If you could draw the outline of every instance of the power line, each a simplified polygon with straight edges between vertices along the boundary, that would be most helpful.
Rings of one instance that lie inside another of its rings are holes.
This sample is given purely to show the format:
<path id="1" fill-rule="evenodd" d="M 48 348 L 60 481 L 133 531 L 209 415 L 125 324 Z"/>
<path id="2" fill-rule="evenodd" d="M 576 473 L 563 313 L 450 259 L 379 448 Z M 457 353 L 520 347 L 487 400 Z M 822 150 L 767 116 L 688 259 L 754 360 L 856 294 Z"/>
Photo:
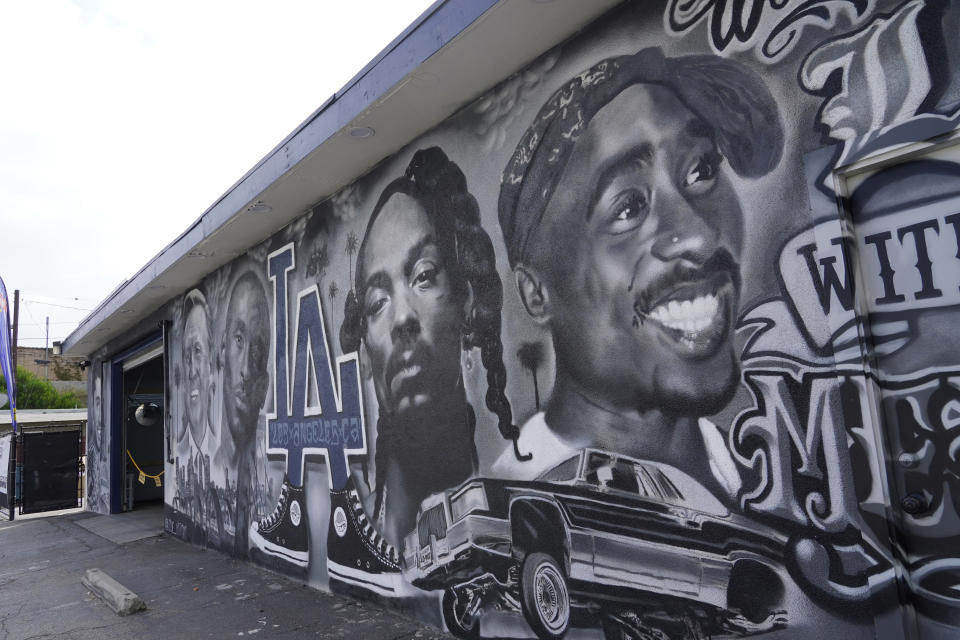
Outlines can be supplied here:
<path id="1" fill-rule="evenodd" d="M 43 324 L 41 323 L 37 323 L 35 318 L 27 305 L 23 305 L 23 308 L 34 322 L 36 324 Z M 20 301 L 23 301 L 22 297 Z"/>
<path id="2" fill-rule="evenodd" d="M 45 323 L 24 323 L 23 322 L 19 323 L 19 327 L 32 326 L 45 326 Z M 77 324 L 77 321 L 64 321 L 52 322 L 52 321 L 48 324 L 52 325 L 63 324 Z"/>
<path id="3" fill-rule="evenodd" d="M 28 300 L 21 298 L 21 301 L 26 302 L 56 307 L 60 308 L 76 310 L 83 311 L 91 311 L 91 309 L 57 304 L 53 303 L 45 302 L 34 300 Z"/>

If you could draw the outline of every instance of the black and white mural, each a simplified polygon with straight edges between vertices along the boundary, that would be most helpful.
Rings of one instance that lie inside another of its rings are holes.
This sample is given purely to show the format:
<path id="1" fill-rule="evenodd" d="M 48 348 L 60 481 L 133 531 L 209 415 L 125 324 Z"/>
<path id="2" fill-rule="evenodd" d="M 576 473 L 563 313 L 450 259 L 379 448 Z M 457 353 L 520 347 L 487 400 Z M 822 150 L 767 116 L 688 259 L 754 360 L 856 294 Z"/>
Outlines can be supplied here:
<path id="1" fill-rule="evenodd" d="M 960 297 L 960 147 L 951 143 L 960 124 L 960 5 L 934 0 L 790 0 L 746 3 L 721 0 L 629 3 L 534 62 L 243 256 L 170 302 L 169 424 L 174 462 L 166 467 L 167 530 L 179 536 L 301 577 L 314 586 L 375 598 L 467 638 L 623 638 L 651 640 L 723 637 L 951 638 L 960 626 L 960 353 L 955 320 Z"/>
<path id="2" fill-rule="evenodd" d="M 100 513 L 109 513 L 109 468 L 107 460 L 109 433 L 105 411 L 103 363 L 98 360 L 92 366 L 89 374 L 88 421 L 86 440 L 85 481 L 85 508 Z"/>

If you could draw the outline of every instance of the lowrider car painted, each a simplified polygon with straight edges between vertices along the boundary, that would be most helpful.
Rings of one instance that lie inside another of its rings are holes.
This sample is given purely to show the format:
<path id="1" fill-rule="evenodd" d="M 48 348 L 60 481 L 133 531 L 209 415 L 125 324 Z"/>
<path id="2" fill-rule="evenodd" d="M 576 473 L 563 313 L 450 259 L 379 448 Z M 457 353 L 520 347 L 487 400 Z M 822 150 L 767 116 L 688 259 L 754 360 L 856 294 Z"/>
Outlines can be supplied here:
<path id="1" fill-rule="evenodd" d="M 540 639 L 558 639 L 568 631 L 575 610 L 593 614 L 576 618 L 599 619 L 609 637 L 672 637 L 670 630 L 644 634 L 643 628 L 669 629 L 670 624 L 697 625 L 696 635 L 723 632 L 752 633 L 784 625 L 782 568 L 784 536 L 731 511 L 691 477 L 674 467 L 586 448 L 532 481 L 477 478 L 423 500 L 415 530 L 404 540 L 405 578 L 424 590 L 443 590 L 443 616 L 450 631 L 461 637 L 480 637 L 480 619 L 487 606 L 520 612 Z M 668 621 L 654 624 L 645 617 L 657 613 Z"/>

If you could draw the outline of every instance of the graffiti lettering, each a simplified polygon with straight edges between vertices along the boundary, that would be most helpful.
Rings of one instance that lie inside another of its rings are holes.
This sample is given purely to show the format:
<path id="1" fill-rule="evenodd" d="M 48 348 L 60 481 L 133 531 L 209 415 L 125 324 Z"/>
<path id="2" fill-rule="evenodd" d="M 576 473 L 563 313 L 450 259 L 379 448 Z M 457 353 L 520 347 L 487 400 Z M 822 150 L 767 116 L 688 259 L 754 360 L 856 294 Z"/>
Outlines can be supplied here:
<path id="1" fill-rule="evenodd" d="M 872 10 L 875 0 L 693 0 L 671 0 L 665 16 L 666 29 L 673 35 L 681 35 L 703 21 L 707 23 L 710 43 L 715 52 L 719 53 L 727 50 L 742 51 L 758 47 L 759 58 L 771 62 L 780 59 L 794 47 L 805 27 L 812 24 L 828 29 L 836 23 L 838 16 L 845 15 L 853 24 Z"/>
<path id="2" fill-rule="evenodd" d="M 912 312 L 919 309 L 960 305 L 960 282 L 957 277 L 960 213 L 932 215 L 928 208 L 894 212 L 856 222 L 857 239 L 843 235 L 839 221 L 827 221 L 815 226 L 812 233 L 801 234 L 789 242 L 781 254 L 780 274 L 804 274 L 802 278 L 784 278 L 784 286 L 814 342 L 823 347 L 836 337 L 822 333 L 821 327 L 845 327 L 854 319 L 854 293 L 861 285 L 874 313 L 893 313 Z M 954 200 L 945 208 L 942 201 L 935 206 L 954 212 L 960 205 L 960 200 Z M 854 252 L 858 257 L 861 269 L 855 274 L 850 267 Z M 863 282 L 856 282 L 856 276 L 863 277 Z"/>
<path id="3" fill-rule="evenodd" d="M 825 314 L 829 314 L 831 305 L 832 293 L 836 296 L 843 309 L 849 311 L 853 308 L 854 285 L 850 274 L 849 239 L 841 237 L 831 239 L 831 244 L 840 247 L 843 278 L 842 286 L 834 265 L 837 261 L 837 256 L 832 255 L 823 257 L 818 260 L 814 258 L 817 248 L 815 244 L 808 244 L 797 249 L 797 254 L 803 256 L 813 284 L 817 292 L 819 300 Z M 817 261 L 823 269 L 822 275 L 817 265 Z"/>
<path id="4" fill-rule="evenodd" d="M 346 418 L 342 420 L 313 420 L 289 422 L 277 422 L 273 431 L 271 443 L 278 447 L 287 448 L 291 446 L 297 447 L 326 448 L 336 446 L 342 446 L 351 447 L 356 445 L 360 437 L 359 432 L 360 427 L 358 418 Z"/>
<path id="5" fill-rule="evenodd" d="M 838 455 L 847 439 L 843 431 L 845 422 L 840 394 L 842 379 L 829 377 L 812 377 L 804 382 L 804 396 L 810 399 L 803 408 L 805 419 L 800 415 L 800 408 L 790 404 L 792 382 L 787 376 L 747 373 L 747 382 L 758 398 L 758 411 L 745 414 L 734 428 L 735 451 L 740 451 L 740 461 L 755 468 L 761 464 L 768 466 L 761 475 L 764 479 L 745 497 L 751 509 L 811 524 L 824 531 L 842 531 L 857 517 L 857 503 L 846 457 Z M 815 480 L 818 490 L 804 492 L 797 491 L 800 486 L 813 487 L 810 483 L 796 482 L 798 475 Z"/>
<path id="6" fill-rule="evenodd" d="M 851 459 L 855 456 L 878 472 L 877 462 L 880 458 L 874 439 L 862 429 L 862 410 L 869 402 L 863 378 L 838 376 L 833 374 L 804 376 L 799 382 L 784 374 L 748 373 L 746 379 L 756 398 L 756 409 L 743 414 L 732 430 L 733 450 L 740 462 L 755 469 L 756 479 L 742 498 L 745 510 L 782 521 L 781 527 L 793 532 L 787 558 L 798 580 L 811 595 L 833 606 L 867 599 L 878 587 L 887 585 L 876 577 L 889 569 L 892 561 L 882 553 L 883 545 L 871 531 L 868 523 L 861 516 L 858 495 L 873 495 L 873 486 L 857 486 Z M 791 403 L 790 397 L 810 398 L 802 407 Z M 858 531 L 853 545 L 849 534 Z"/>
<path id="7" fill-rule="evenodd" d="M 936 85 L 926 61 L 925 48 L 918 23 L 919 15 L 930 5 L 920 0 L 905 2 L 893 15 L 875 17 L 858 30 L 820 44 L 808 55 L 802 64 L 799 76 L 801 87 L 809 93 L 825 97 L 819 116 L 820 123 L 828 129 L 831 138 L 844 142 L 844 150 L 837 162 L 838 166 L 861 146 L 874 144 L 873 136 L 862 136 L 864 132 L 876 130 L 885 122 L 903 121 L 918 113 L 922 105 Z"/>

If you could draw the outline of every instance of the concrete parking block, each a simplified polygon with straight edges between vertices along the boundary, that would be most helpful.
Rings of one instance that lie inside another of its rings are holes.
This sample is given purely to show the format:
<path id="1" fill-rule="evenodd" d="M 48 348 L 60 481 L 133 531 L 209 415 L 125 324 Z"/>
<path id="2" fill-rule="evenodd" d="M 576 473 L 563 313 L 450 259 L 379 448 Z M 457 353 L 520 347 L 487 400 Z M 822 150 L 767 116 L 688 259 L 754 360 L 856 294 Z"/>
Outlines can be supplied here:
<path id="1" fill-rule="evenodd" d="M 86 571 L 81 581 L 87 588 L 99 597 L 116 613 L 122 616 L 131 614 L 146 608 L 144 601 L 135 593 L 125 587 L 98 568 L 91 568 Z"/>

